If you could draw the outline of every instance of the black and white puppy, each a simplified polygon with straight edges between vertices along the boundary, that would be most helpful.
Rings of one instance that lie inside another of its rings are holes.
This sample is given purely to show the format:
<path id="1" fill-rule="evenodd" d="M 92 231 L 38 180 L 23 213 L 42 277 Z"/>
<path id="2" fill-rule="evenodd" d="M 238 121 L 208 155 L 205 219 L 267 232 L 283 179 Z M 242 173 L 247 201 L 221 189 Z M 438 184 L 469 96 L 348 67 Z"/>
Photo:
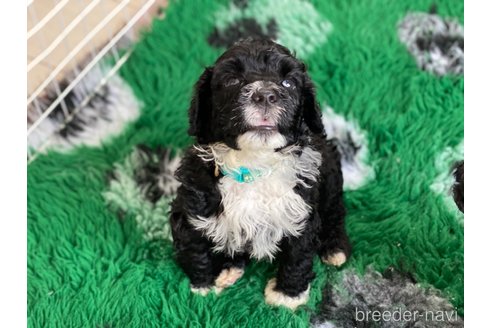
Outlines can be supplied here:
<path id="1" fill-rule="evenodd" d="M 189 110 L 190 134 L 196 137 L 196 144 L 187 150 L 175 175 L 181 183 L 177 196 L 172 205 L 171 222 L 177 261 L 190 279 L 192 291 L 206 294 L 213 286 L 217 292 L 231 285 L 242 275 L 244 267 L 250 258 L 278 260 L 277 276 L 268 282 L 265 291 L 266 302 L 275 305 L 283 305 L 293 309 L 307 302 L 313 274 L 313 258 L 318 253 L 326 264 L 342 265 L 350 254 L 350 244 L 345 231 L 344 222 L 345 211 L 342 195 L 343 180 L 339 154 L 334 143 L 327 139 L 321 119 L 321 113 L 316 101 L 314 86 L 307 73 L 304 64 L 295 58 L 287 48 L 268 40 L 248 39 L 236 43 L 219 58 L 213 67 L 206 68 L 195 86 L 195 93 Z"/>

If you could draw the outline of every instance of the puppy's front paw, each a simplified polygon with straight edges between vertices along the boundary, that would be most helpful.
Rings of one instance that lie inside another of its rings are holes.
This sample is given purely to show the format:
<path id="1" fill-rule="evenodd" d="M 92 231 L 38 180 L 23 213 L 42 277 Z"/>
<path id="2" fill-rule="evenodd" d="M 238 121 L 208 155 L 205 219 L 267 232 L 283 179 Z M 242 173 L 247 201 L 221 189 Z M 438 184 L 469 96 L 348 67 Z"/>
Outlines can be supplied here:
<path id="1" fill-rule="evenodd" d="M 276 283 L 276 278 L 269 280 L 265 289 L 265 303 L 276 306 L 284 306 L 292 310 L 294 310 L 299 306 L 307 303 L 309 297 L 310 285 L 308 285 L 308 288 L 297 296 L 293 297 L 286 295 L 279 291 L 275 291 Z"/>
<path id="2" fill-rule="evenodd" d="M 347 258 L 346 254 L 342 251 L 337 251 L 337 252 L 326 254 L 321 258 L 324 263 L 329 265 L 340 266 L 346 262 Z"/>
<path id="3" fill-rule="evenodd" d="M 193 294 L 198 294 L 202 296 L 205 296 L 210 292 L 211 288 L 212 287 L 197 287 L 191 286 L 191 292 L 195 293 Z"/>
<path id="4" fill-rule="evenodd" d="M 222 270 L 222 271 L 216 279 L 215 282 L 215 291 L 218 295 L 224 288 L 226 288 L 232 285 L 243 275 L 244 271 L 243 269 L 235 267 L 233 267 L 226 269 Z"/>

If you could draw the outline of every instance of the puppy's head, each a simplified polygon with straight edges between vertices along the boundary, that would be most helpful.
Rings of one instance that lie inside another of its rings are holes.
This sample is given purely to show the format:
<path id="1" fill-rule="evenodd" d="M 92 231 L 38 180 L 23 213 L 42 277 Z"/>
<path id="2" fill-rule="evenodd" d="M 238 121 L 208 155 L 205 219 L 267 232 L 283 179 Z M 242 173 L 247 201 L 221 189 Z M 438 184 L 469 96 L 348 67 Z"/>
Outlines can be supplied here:
<path id="1" fill-rule="evenodd" d="M 324 134 L 320 111 L 315 99 L 314 86 L 307 74 L 304 64 L 295 58 L 287 48 L 268 40 L 255 40 L 249 39 L 238 42 L 225 52 L 216 62 L 213 67 L 206 68 L 195 86 L 195 91 L 189 112 L 190 120 L 189 134 L 196 137 L 199 144 L 222 142 L 235 149 L 254 148 L 279 148 L 295 142 L 303 135 L 311 133 Z"/>

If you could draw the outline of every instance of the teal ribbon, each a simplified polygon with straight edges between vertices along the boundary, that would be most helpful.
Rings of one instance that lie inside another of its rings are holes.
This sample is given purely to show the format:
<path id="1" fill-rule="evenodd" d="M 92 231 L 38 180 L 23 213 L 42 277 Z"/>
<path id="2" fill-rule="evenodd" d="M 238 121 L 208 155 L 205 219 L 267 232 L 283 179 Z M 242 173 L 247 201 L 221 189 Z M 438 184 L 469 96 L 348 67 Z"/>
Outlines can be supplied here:
<path id="1" fill-rule="evenodd" d="M 227 169 L 226 167 L 222 166 L 221 165 L 220 170 L 224 176 L 230 177 L 236 181 L 240 183 L 250 183 L 256 180 L 254 179 L 261 176 L 262 176 L 262 171 L 257 169 L 251 169 L 251 170 L 243 166 L 238 167 L 240 168 L 234 169 Z"/>

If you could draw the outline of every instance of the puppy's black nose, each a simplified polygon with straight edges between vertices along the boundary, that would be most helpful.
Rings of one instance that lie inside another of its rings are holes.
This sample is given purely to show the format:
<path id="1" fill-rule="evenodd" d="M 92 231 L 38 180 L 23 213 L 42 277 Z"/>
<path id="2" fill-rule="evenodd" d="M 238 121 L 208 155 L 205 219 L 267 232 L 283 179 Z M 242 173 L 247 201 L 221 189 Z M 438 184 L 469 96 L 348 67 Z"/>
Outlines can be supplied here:
<path id="1" fill-rule="evenodd" d="M 278 99 L 276 94 L 272 91 L 267 89 L 259 89 L 253 93 L 251 97 L 254 103 L 258 104 L 259 105 L 267 105 L 275 103 Z"/>

